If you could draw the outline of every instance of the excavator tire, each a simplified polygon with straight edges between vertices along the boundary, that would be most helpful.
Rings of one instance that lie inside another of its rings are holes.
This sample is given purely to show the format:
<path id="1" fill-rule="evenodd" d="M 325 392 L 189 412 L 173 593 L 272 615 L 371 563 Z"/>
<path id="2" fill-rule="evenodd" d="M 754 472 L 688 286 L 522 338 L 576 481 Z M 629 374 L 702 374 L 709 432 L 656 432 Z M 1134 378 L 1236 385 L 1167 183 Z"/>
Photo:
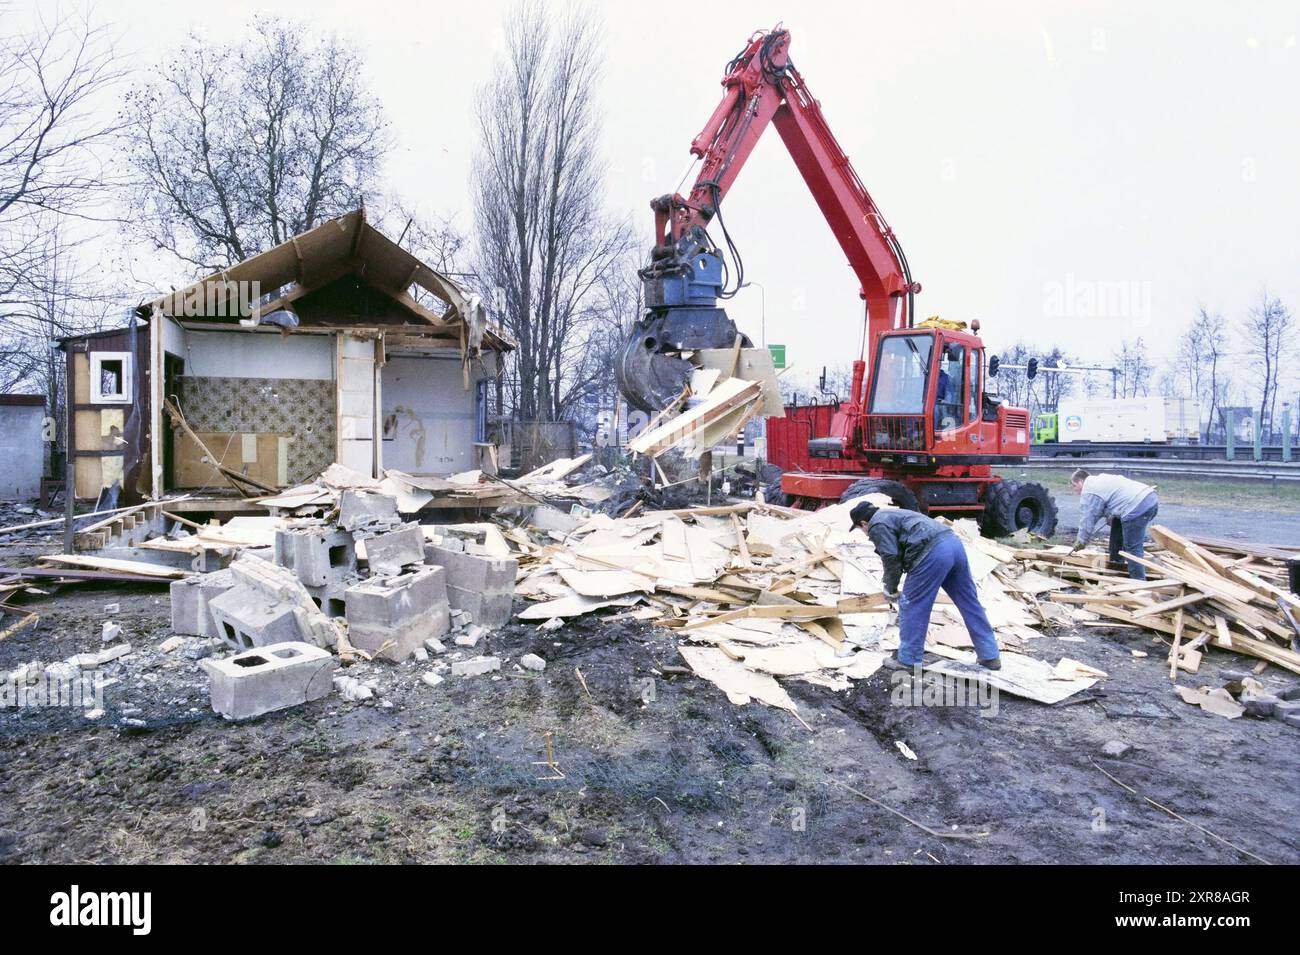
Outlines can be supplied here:
<path id="1" fill-rule="evenodd" d="M 900 482 L 882 479 L 861 479 L 849 486 L 840 496 L 841 503 L 848 501 L 866 494 L 879 493 L 887 495 L 897 507 L 921 513 L 925 513 L 914 493 Z"/>
<path id="2" fill-rule="evenodd" d="M 780 475 L 779 475 L 767 485 L 764 491 L 764 500 L 768 503 L 780 506 L 789 506 L 791 502 L 790 496 L 786 495 L 783 490 Z"/>
<path id="3" fill-rule="evenodd" d="M 1043 537 L 1050 537 L 1055 531 L 1057 523 L 1057 507 L 1048 490 L 1038 483 L 1003 480 L 989 487 L 984 498 L 985 508 L 980 520 L 982 535 L 993 538 L 1008 536 L 1022 529 Z"/>

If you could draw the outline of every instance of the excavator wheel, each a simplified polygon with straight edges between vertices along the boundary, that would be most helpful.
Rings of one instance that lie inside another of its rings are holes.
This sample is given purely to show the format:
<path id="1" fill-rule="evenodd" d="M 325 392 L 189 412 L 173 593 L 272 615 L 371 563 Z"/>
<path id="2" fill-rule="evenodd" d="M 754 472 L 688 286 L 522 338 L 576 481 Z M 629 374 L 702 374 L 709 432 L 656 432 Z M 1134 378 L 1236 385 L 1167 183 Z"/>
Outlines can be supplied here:
<path id="1" fill-rule="evenodd" d="M 841 495 L 840 499 L 842 503 L 870 493 L 886 494 L 897 507 L 921 513 L 925 513 L 914 493 L 900 482 L 882 479 L 861 479 L 849 486 Z"/>
<path id="2" fill-rule="evenodd" d="M 1049 537 L 1054 534 L 1057 522 L 1057 507 L 1048 490 L 1036 482 L 1003 481 L 989 486 L 984 499 L 985 508 L 980 521 L 981 531 L 987 537 L 1004 537 L 1023 529 L 1043 537 Z"/>
<path id="3" fill-rule="evenodd" d="M 781 506 L 790 506 L 792 500 L 791 496 L 786 495 L 782 487 L 782 476 L 778 474 L 777 477 L 767 484 L 764 490 L 764 498 L 765 502 Z"/>

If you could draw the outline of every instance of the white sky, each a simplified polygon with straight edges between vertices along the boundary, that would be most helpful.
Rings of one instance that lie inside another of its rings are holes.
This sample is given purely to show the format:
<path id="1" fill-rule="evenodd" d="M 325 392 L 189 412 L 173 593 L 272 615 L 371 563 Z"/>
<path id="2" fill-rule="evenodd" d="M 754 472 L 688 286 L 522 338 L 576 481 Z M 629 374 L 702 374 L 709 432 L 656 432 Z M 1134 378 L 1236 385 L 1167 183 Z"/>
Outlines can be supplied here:
<path id="1" fill-rule="evenodd" d="M 1122 338 L 1140 335 L 1163 357 L 1201 302 L 1237 320 L 1265 284 L 1295 311 L 1300 309 L 1300 19 L 1295 2 L 1252 3 L 1017 0 L 897 2 L 660 2 L 601 4 L 608 38 L 604 92 L 607 206 L 628 213 L 647 237 L 653 223 L 647 200 L 675 188 L 689 161 L 688 145 L 719 100 L 721 69 L 753 30 L 783 21 L 792 34 L 791 55 L 863 180 L 903 243 L 922 292 L 917 311 L 980 322 L 994 352 L 1019 337 L 1102 363 Z M 372 87 L 385 105 L 396 141 L 386 177 L 394 192 L 469 229 L 468 172 L 475 145 L 471 95 L 489 72 L 510 2 L 331 2 L 99 0 L 98 8 L 143 69 L 161 61 L 193 29 L 222 40 L 237 36 L 255 11 L 301 18 L 353 40 L 367 57 Z M 768 131 L 725 203 L 727 223 L 744 256 L 748 278 L 765 287 L 767 341 L 788 343 L 789 359 L 805 374 L 854 357 L 861 313 L 856 281 L 775 132 Z M 1135 283 L 1129 306 L 1090 311 L 1084 298 L 1062 306 L 1060 293 L 1089 295 L 1100 283 Z M 728 311 L 757 340 L 761 293 L 752 287 L 733 300 Z"/>

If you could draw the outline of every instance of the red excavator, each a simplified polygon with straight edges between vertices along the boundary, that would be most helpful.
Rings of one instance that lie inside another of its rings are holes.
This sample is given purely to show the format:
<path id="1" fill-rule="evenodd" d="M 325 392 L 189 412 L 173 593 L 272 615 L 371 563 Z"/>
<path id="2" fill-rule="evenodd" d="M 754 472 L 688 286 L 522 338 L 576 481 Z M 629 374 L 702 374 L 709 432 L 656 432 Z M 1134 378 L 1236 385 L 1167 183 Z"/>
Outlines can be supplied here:
<path id="1" fill-rule="evenodd" d="M 897 505 L 927 513 L 977 517 L 985 535 L 1002 536 L 1023 528 L 1048 537 L 1056 530 L 1056 504 L 1042 485 L 1001 479 L 992 468 L 1027 461 L 1031 436 L 1028 410 L 1010 407 L 988 393 L 988 378 L 997 375 L 997 357 L 986 360 L 977 322 L 915 321 L 915 296 L 920 292 L 899 242 L 837 142 L 789 55 L 790 33 L 780 28 L 755 34 L 725 68 L 723 99 L 689 149 L 702 163 L 690 195 L 668 195 L 653 199 L 657 241 L 641 273 L 646 311 L 620 356 L 617 373 L 621 390 L 633 406 L 654 414 L 680 395 L 693 367 L 688 359 L 694 350 L 751 345 L 718 304 L 744 286 L 743 263 L 723 219 L 722 202 L 762 133 L 774 125 L 859 280 L 865 307 L 863 336 L 848 395 L 824 404 L 787 408 L 785 417 L 767 419 L 768 458 L 784 470 L 777 493 L 791 506 L 817 507 L 872 491 L 886 493 Z M 728 252 L 717 246 L 706 230 L 715 220 Z"/>

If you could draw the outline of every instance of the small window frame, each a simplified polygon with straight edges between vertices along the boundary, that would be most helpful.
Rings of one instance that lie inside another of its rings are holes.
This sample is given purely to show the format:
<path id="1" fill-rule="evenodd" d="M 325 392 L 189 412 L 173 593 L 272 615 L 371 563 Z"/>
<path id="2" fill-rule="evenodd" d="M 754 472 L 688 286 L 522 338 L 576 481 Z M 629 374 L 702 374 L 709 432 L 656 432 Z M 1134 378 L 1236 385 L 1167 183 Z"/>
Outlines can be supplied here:
<path id="1" fill-rule="evenodd" d="M 90 353 L 89 372 L 89 395 L 91 404 L 132 404 L 134 396 L 133 356 L 130 352 L 103 351 Z M 105 362 L 121 362 L 121 391 L 114 393 L 106 393 L 102 390 L 103 382 L 103 366 Z"/>

